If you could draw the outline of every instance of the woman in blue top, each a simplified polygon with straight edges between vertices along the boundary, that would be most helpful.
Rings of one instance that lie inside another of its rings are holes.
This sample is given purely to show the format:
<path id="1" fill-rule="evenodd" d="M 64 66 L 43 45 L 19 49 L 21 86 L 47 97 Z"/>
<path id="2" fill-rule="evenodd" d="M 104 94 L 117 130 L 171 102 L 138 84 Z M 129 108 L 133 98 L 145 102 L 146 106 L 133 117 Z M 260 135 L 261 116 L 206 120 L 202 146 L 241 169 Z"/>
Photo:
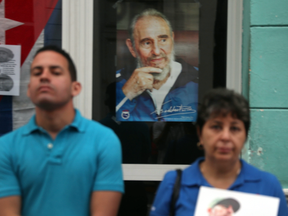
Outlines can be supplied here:
<path id="1" fill-rule="evenodd" d="M 250 126 L 250 116 L 249 105 L 245 98 L 239 94 L 227 89 L 216 89 L 206 94 L 201 105 L 198 107 L 197 130 L 200 142 L 198 144 L 203 147 L 205 154 L 205 158 L 200 158 L 190 166 L 184 170 L 182 174 L 180 194 L 175 206 L 175 216 L 183 216 L 194 215 L 195 208 L 200 186 L 204 186 L 264 195 L 280 198 L 280 203 L 278 216 L 288 216 L 288 212 L 286 200 L 281 185 L 275 176 L 269 173 L 260 170 L 250 165 L 243 160 L 239 159 L 241 151 L 247 138 L 248 131 Z M 158 189 L 151 211 L 150 216 L 168 216 L 170 208 L 171 199 L 176 176 L 176 171 L 170 171 L 165 176 Z"/>

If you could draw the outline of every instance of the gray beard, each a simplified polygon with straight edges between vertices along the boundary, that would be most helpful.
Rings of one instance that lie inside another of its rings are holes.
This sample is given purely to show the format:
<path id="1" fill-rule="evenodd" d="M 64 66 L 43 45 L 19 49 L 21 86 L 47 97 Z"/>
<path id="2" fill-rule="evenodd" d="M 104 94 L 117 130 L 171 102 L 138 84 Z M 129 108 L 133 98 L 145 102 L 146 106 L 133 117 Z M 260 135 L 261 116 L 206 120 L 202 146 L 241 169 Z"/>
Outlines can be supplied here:
<path id="1" fill-rule="evenodd" d="M 168 64 L 163 68 L 161 73 L 151 73 L 153 76 L 155 80 L 160 81 L 164 80 L 168 75 L 170 72 L 172 67 L 172 63 L 175 59 L 175 58 L 174 49 L 170 55 L 170 59 L 169 57 L 170 60 Z M 148 66 L 142 64 L 140 57 L 137 54 L 137 68 L 146 67 Z"/>

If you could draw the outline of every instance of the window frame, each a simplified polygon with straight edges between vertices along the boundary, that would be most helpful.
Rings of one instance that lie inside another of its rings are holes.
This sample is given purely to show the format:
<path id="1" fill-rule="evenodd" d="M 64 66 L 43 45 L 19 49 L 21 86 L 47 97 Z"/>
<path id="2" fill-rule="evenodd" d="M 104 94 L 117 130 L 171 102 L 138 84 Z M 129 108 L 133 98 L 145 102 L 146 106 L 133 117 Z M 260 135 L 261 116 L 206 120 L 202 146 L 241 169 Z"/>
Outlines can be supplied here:
<path id="1" fill-rule="evenodd" d="M 62 3 L 62 48 L 69 52 L 74 60 L 78 71 L 78 80 L 82 85 L 82 93 L 74 99 L 74 106 L 87 118 L 92 120 L 93 92 L 93 23 L 94 4 L 98 4 L 98 1 L 88 0 L 83 1 L 79 0 L 75 1 L 63 0 Z M 227 88 L 232 89 L 241 93 L 242 89 L 242 34 L 243 0 L 228 0 L 227 46 L 227 79 L 226 84 Z M 165 173 L 169 170 L 180 168 L 183 169 L 189 165 L 178 165 L 126 164 L 122 164 L 123 170 L 124 180 L 161 181 Z"/>

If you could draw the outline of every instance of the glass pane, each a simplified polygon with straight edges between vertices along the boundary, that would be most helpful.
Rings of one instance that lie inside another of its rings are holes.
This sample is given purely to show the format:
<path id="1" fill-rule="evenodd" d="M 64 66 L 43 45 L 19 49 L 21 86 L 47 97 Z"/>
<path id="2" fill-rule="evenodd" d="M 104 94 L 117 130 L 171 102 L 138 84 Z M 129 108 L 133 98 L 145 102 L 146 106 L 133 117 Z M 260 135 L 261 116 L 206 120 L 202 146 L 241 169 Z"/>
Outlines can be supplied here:
<path id="1" fill-rule="evenodd" d="M 137 58 L 134 57 L 126 43 L 129 37 L 128 27 L 132 18 L 147 8 L 153 8 L 162 13 L 169 19 L 174 32 L 174 40 L 175 59 L 177 63 L 181 59 L 198 71 L 198 84 L 198 97 L 200 101 L 206 91 L 214 87 L 226 87 L 226 45 L 227 23 L 227 0 L 212 1 L 208 0 L 195 1 L 191 0 L 145 0 L 132 0 L 116 1 L 104 0 L 95 5 L 95 22 L 94 40 L 95 44 L 93 81 L 94 85 L 93 112 L 93 118 L 112 129 L 120 139 L 122 146 L 123 163 L 136 164 L 190 164 L 198 157 L 203 155 L 203 151 L 197 147 L 198 139 L 195 125 L 192 121 L 160 121 L 144 121 L 123 121 L 117 116 L 114 108 L 118 105 L 116 101 L 116 83 L 121 81 L 121 77 L 116 71 L 128 68 L 128 78 L 137 66 Z M 125 181 L 125 191 L 118 215 L 147 215 L 154 198 L 159 182 Z M 149 47 L 149 39 L 142 42 L 147 42 Z"/>
<path id="2" fill-rule="evenodd" d="M 212 88 L 226 85 L 226 45 L 227 23 L 227 0 L 210 1 L 206 0 L 197 1 L 187 0 L 166 0 L 150 1 L 138 0 L 114 1 L 104 0 L 95 5 L 95 33 L 94 38 L 96 50 L 94 55 L 95 63 L 94 79 L 93 118 L 113 129 L 118 136 L 122 143 L 123 163 L 181 164 L 190 164 L 198 157 L 203 155 L 203 151 L 197 148 L 198 139 L 195 126 L 192 119 L 178 119 L 171 121 L 161 118 L 151 121 L 145 121 L 145 118 L 127 122 L 115 114 L 115 107 L 119 105 L 116 99 L 117 84 L 121 81 L 122 71 L 120 75 L 116 72 L 127 67 L 129 72 L 121 87 L 127 83 L 137 66 L 137 56 L 143 65 L 144 54 L 140 52 L 139 43 L 130 46 L 126 39 L 131 38 L 128 31 L 132 18 L 147 8 L 153 8 L 166 16 L 170 23 L 174 34 L 174 40 L 175 62 L 184 62 L 193 67 L 198 73 L 198 81 L 192 80 L 199 85 L 198 96 L 200 100 L 205 92 Z M 158 46 L 161 54 L 162 44 L 158 44 L 161 40 L 169 38 L 169 33 L 160 35 L 163 38 L 153 39 L 154 29 L 150 35 L 146 35 L 142 41 L 144 48 Z M 157 109 L 158 102 L 153 101 L 153 96 L 147 95 L 148 101 L 141 106 L 155 105 L 154 109 Z M 189 91 L 187 97 L 194 97 L 195 92 Z M 125 119 L 132 113 L 121 112 Z M 158 59 L 154 65 L 166 61 Z M 166 99 L 171 89 L 166 92 Z M 145 29 L 141 26 L 140 30 Z"/>

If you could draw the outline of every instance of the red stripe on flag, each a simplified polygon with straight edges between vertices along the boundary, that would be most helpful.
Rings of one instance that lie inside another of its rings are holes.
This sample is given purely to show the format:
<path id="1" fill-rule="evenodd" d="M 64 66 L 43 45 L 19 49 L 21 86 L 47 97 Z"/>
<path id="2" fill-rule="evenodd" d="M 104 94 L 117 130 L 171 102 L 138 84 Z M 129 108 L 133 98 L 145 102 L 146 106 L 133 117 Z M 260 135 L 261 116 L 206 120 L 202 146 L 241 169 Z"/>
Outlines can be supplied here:
<path id="1" fill-rule="evenodd" d="M 5 17 L 16 21 L 24 23 L 23 25 L 16 27 L 6 31 L 6 44 L 13 45 L 21 45 L 21 65 L 23 64 L 39 36 L 41 32 L 44 28 L 52 13 L 58 1 L 58 0 L 10 0 L 5 2 Z"/>

